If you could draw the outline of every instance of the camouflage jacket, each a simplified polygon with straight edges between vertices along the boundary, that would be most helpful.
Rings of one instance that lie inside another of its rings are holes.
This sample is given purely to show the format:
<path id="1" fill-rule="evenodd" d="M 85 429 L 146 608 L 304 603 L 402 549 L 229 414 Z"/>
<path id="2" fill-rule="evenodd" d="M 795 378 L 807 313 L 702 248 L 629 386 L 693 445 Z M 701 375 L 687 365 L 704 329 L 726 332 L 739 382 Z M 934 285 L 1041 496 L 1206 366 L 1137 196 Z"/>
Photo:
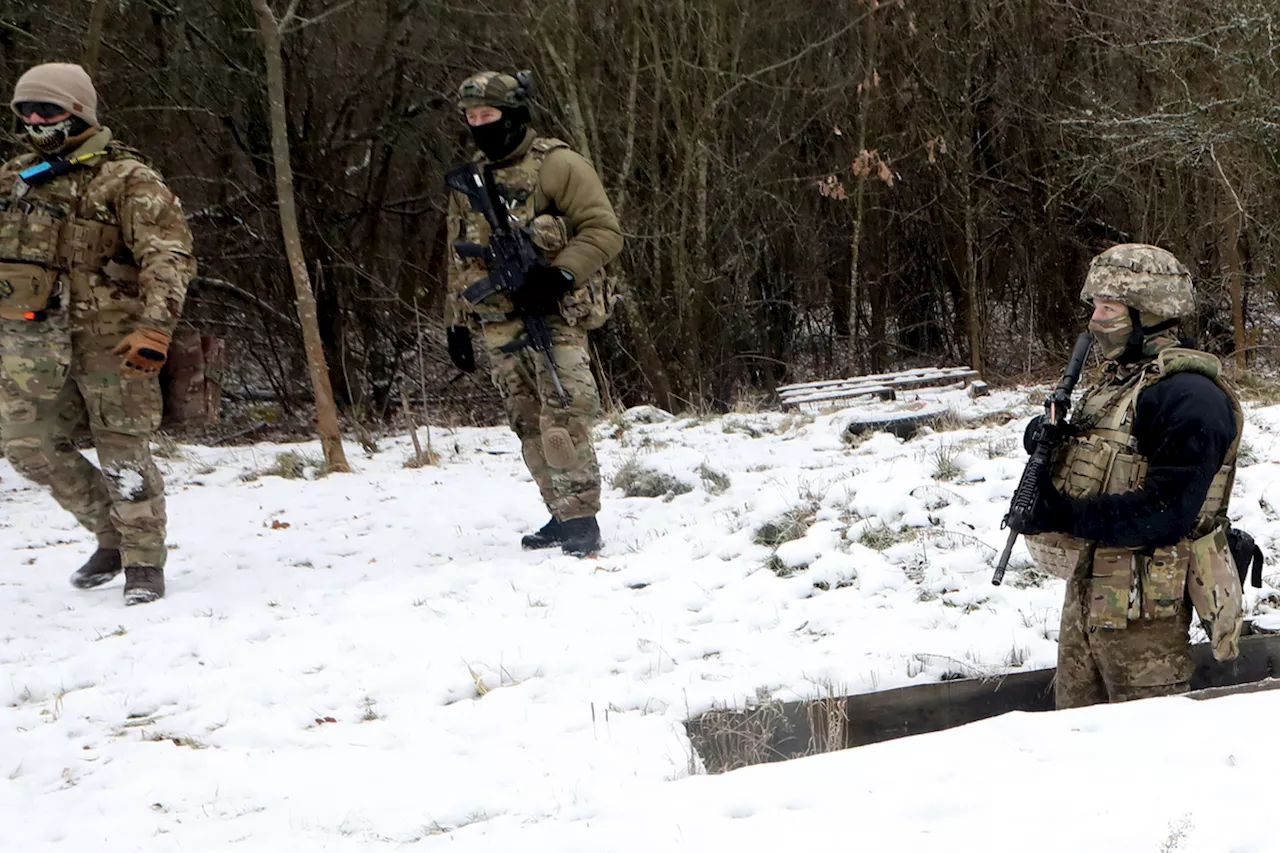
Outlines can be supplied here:
<path id="1" fill-rule="evenodd" d="M 21 170 L 39 162 L 38 154 L 24 154 L 0 166 L 0 260 L 33 263 L 56 270 L 67 284 L 72 329 L 113 335 L 144 327 L 171 333 L 180 318 L 188 284 L 196 269 L 191 236 L 179 201 L 158 173 L 130 149 L 113 141 L 110 129 L 102 128 L 67 158 L 102 152 L 66 175 L 32 187 L 15 205 L 15 185 Z"/>
<path id="2" fill-rule="evenodd" d="M 508 159 L 495 165 L 494 176 L 505 192 L 515 227 L 533 226 L 535 218 L 553 217 L 562 220 L 568 238 L 563 247 L 555 246 L 553 264 L 570 272 L 579 286 L 585 286 L 622 250 L 623 239 L 620 225 L 597 173 L 589 161 L 558 140 L 540 137 L 530 128 L 524 141 Z M 449 241 L 448 288 L 445 303 L 445 325 L 463 325 L 472 311 L 461 297 L 462 290 L 486 274 L 482 262 L 461 260 L 451 248 L 454 242 L 487 242 L 488 228 L 482 217 L 471 210 L 467 199 L 458 192 L 450 192 L 446 227 Z M 504 296 L 496 295 L 485 302 L 498 312 L 511 310 Z M 489 162 L 480 154 L 475 161 L 483 166 Z M 535 242 L 541 243 L 539 229 L 535 228 Z"/>

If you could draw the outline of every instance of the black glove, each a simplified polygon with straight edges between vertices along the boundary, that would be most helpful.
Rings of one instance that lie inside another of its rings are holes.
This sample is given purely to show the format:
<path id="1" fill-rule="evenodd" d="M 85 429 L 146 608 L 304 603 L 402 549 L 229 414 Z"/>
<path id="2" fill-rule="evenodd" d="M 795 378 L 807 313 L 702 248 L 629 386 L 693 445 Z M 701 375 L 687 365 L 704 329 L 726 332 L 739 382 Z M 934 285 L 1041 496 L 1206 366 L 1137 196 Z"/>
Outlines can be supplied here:
<path id="1" fill-rule="evenodd" d="M 469 329 L 465 326 L 452 326 L 447 329 L 447 346 L 450 358 L 456 367 L 463 372 L 472 373 L 476 370 L 475 354 Z"/>
<path id="2" fill-rule="evenodd" d="M 1038 499 L 1028 523 L 1023 531 L 1024 535 L 1031 535 L 1048 532 L 1070 533 L 1073 527 L 1074 517 L 1072 501 L 1061 493 L 1052 483 L 1052 479 L 1047 470 L 1042 472 L 1039 480 Z"/>
<path id="3" fill-rule="evenodd" d="M 529 269 L 525 276 L 524 287 L 510 295 L 512 302 L 518 313 L 529 316 L 550 316 L 559 314 L 559 299 L 573 287 L 574 279 L 573 274 L 562 268 L 540 264 Z"/>
<path id="4" fill-rule="evenodd" d="M 1035 448 L 1034 441 L 1036 432 L 1046 415 L 1041 414 L 1032 418 L 1025 429 L 1023 439 L 1024 448 L 1028 454 L 1033 453 Z M 1061 423 L 1057 428 L 1060 438 L 1064 440 L 1076 434 L 1076 428 L 1071 423 Z"/>
<path id="5" fill-rule="evenodd" d="M 1029 454 L 1033 453 L 1035 448 L 1034 441 L 1034 437 L 1035 433 L 1043 419 L 1045 415 L 1041 414 L 1032 418 L 1025 428 L 1023 439 L 1024 450 Z"/>

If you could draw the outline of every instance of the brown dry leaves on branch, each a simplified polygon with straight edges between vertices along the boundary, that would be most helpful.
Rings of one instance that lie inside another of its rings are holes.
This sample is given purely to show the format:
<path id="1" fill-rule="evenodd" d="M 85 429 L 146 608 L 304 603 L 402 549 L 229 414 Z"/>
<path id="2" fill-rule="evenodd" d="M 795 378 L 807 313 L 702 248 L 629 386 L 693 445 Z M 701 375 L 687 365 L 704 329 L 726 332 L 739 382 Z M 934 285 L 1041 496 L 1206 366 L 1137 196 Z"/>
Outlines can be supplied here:
<path id="1" fill-rule="evenodd" d="M 932 138 L 925 143 L 929 163 L 936 163 L 937 156 L 947 154 L 947 147 L 945 138 L 940 135 Z"/>
<path id="2" fill-rule="evenodd" d="M 873 177 L 891 188 L 895 184 L 896 177 L 886 160 L 874 149 L 863 149 L 850 165 L 850 171 L 858 180 Z M 822 197 L 840 201 L 848 200 L 848 192 L 839 177 L 833 174 L 815 180 L 814 183 Z M 933 160 L 933 147 L 930 147 L 930 159 Z M 945 142 L 941 149 L 945 154 Z"/>
<path id="3" fill-rule="evenodd" d="M 834 199 L 838 201 L 843 201 L 847 199 L 847 192 L 839 178 L 834 175 L 829 175 L 824 178 L 816 180 L 814 184 L 818 187 L 820 194 L 824 197 Z"/>
<path id="4" fill-rule="evenodd" d="M 889 165 L 876 149 L 863 149 L 854 160 L 850 168 L 854 175 L 859 178 L 865 178 L 874 174 L 876 178 L 892 188 L 895 177 Z"/>

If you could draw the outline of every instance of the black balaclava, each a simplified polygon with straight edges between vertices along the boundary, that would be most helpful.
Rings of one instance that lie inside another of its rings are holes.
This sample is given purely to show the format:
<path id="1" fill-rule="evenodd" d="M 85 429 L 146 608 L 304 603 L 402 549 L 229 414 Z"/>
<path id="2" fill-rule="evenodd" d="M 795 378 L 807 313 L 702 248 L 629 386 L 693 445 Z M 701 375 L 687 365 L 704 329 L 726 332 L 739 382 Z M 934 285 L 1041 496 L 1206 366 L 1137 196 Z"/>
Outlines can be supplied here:
<path id="1" fill-rule="evenodd" d="M 78 143 L 91 126 L 79 116 L 69 115 L 68 117 L 57 122 L 41 124 L 24 124 L 30 143 L 35 150 L 45 157 L 51 157 L 64 152 L 69 147 L 69 143 Z"/>
<path id="2" fill-rule="evenodd" d="M 479 148 L 491 162 L 501 162 L 511 155 L 524 140 L 527 126 L 530 122 L 530 112 L 527 106 L 517 107 L 498 107 L 503 116 L 497 120 L 470 128 L 474 140 Z"/>

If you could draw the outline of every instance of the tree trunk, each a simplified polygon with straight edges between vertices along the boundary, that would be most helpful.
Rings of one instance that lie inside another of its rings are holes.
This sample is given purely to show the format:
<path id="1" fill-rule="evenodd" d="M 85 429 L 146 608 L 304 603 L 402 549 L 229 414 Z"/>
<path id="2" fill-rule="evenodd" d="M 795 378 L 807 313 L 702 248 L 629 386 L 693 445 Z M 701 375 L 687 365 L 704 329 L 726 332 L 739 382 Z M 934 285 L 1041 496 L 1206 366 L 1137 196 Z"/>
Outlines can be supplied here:
<path id="1" fill-rule="evenodd" d="M 578 67 L 579 20 L 576 0 L 569 0 L 565 5 L 565 16 L 563 20 L 557 19 L 558 26 L 555 33 L 544 38 L 541 44 L 551 60 L 552 69 L 560 76 L 565 100 L 566 117 L 575 150 L 596 167 L 597 172 L 602 172 L 601 164 L 596 160 L 597 151 L 593 148 L 581 91 L 582 79 Z M 540 5 L 537 10 L 541 14 L 546 12 Z"/>
<path id="2" fill-rule="evenodd" d="M 629 72 L 625 116 L 624 150 L 618 172 L 616 188 L 611 194 L 615 200 L 615 211 L 620 221 L 625 219 L 630 188 L 631 176 L 635 155 L 638 126 L 637 110 L 641 57 L 640 26 L 634 26 L 630 50 L 632 56 Z"/>
<path id="3" fill-rule="evenodd" d="M 1225 212 L 1220 233 L 1221 244 L 1220 257 L 1222 262 L 1231 303 L 1233 332 L 1234 358 L 1237 371 L 1241 374 L 1246 368 L 1247 346 L 1240 265 L 1240 235 L 1245 214 L 1242 202 L 1228 178 L 1215 150 L 1210 149 L 1222 186 L 1219 194 L 1222 199 L 1222 208 Z"/>
<path id="4" fill-rule="evenodd" d="M 1225 220 L 1222 250 L 1228 289 L 1230 295 L 1233 321 L 1234 355 L 1237 371 L 1242 372 L 1246 369 L 1247 344 L 1240 265 L 1239 241 L 1241 228 L 1241 213 L 1232 205 Z"/>
<path id="5" fill-rule="evenodd" d="M 970 0 L 965 5 L 967 20 L 965 66 L 963 124 L 966 155 L 962 163 L 961 185 L 964 226 L 964 288 L 967 306 L 966 322 L 968 337 L 970 366 L 982 376 L 984 368 L 983 361 L 982 297 L 978 265 L 977 212 L 973 195 L 974 180 L 980 168 L 976 107 L 977 84 L 975 68 L 977 44 L 975 0 Z"/>
<path id="6" fill-rule="evenodd" d="M 297 296 L 297 306 L 316 406 L 317 423 L 327 468 L 330 472 L 346 472 L 350 470 L 343 449 L 340 430 L 317 318 L 316 303 L 309 278 L 298 226 L 288 139 L 283 64 L 280 37 L 280 25 L 265 0 L 252 0 L 263 41 L 270 109 L 272 148 L 282 235 Z"/>
<path id="7" fill-rule="evenodd" d="M 83 64 L 90 77 L 97 81 L 101 42 L 104 29 L 106 9 L 108 0 L 94 0 L 94 4 L 91 10 L 84 48 Z"/>
<path id="8" fill-rule="evenodd" d="M 867 209 L 866 184 L 868 175 L 860 170 L 854 176 L 853 205 L 853 220 L 849 236 L 850 248 L 849 291 L 850 305 L 849 372 L 855 375 L 866 363 L 865 355 L 857 352 L 856 340 L 862 328 L 863 283 L 861 273 L 863 232 Z M 860 85 L 858 104 L 857 135 L 854 156 L 859 158 L 867 148 L 874 84 L 877 72 L 879 45 L 877 23 L 873 11 L 865 15 L 859 46 L 862 58 L 863 73 Z"/>

